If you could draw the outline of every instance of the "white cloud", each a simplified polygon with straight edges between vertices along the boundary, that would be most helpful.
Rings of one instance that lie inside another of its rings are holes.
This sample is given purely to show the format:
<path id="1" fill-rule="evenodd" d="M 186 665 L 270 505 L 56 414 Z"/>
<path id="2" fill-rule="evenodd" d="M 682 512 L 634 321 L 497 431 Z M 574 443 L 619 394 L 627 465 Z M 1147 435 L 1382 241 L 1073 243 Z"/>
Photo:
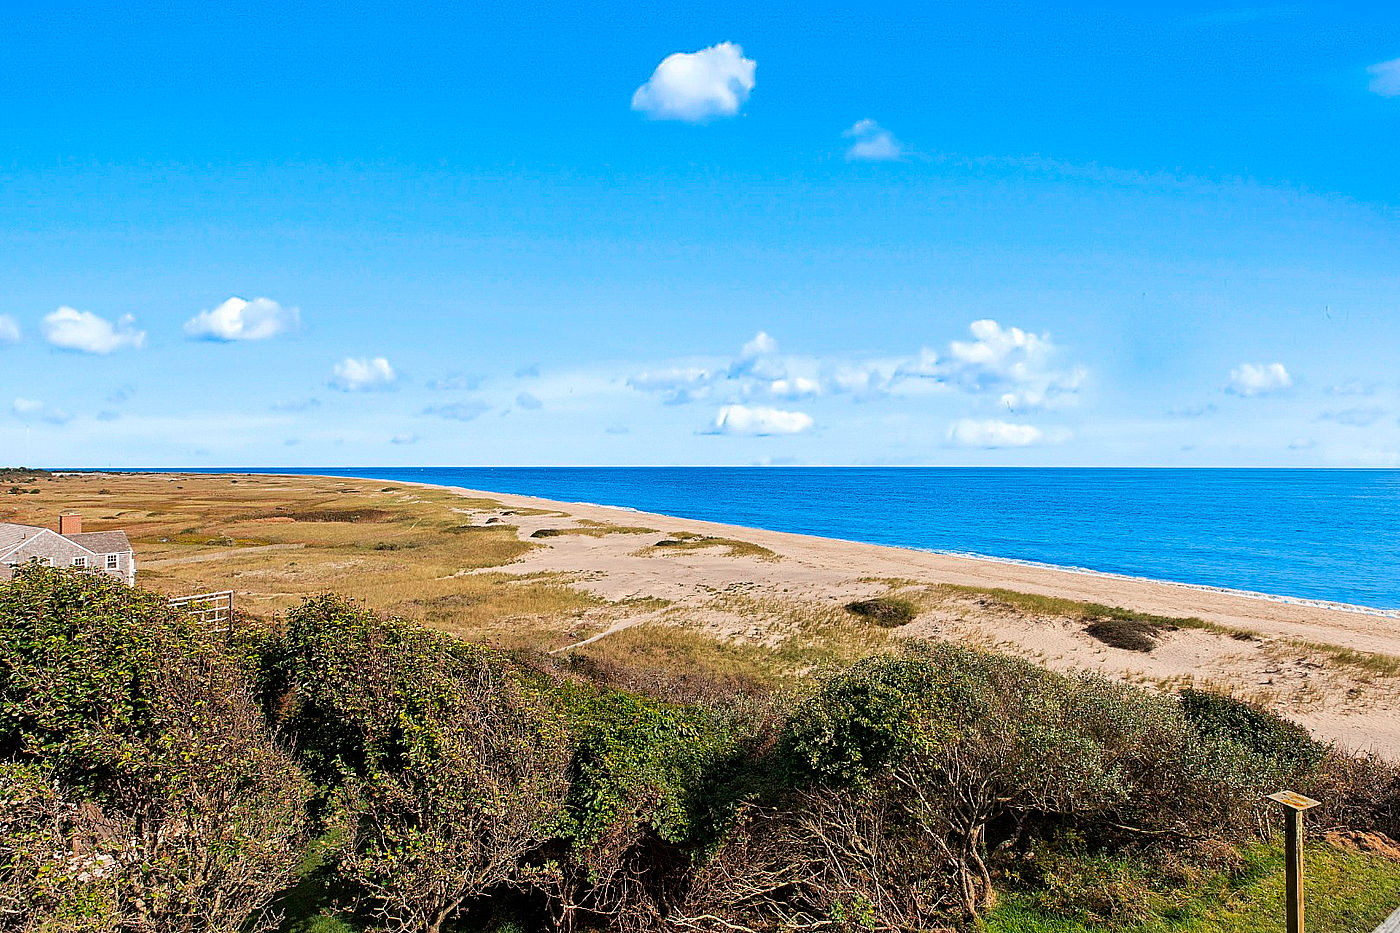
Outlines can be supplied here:
<path id="1" fill-rule="evenodd" d="M 393 445 L 409 445 L 417 443 L 420 439 L 417 434 L 399 434 L 393 436 L 390 441 Z"/>
<path id="2" fill-rule="evenodd" d="M 21 337 L 21 331 L 17 321 L 13 317 L 6 315 L 0 315 L 0 343 L 11 343 L 19 341 Z"/>
<path id="3" fill-rule="evenodd" d="M 775 396 L 789 398 L 798 398 L 819 395 L 821 390 L 821 384 L 818 380 L 800 376 L 794 376 L 789 378 L 783 378 L 772 381 L 768 388 L 769 393 Z"/>
<path id="4" fill-rule="evenodd" d="M 750 359 L 761 356 L 770 355 L 776 352 L 778 348 L 777 341 L 764 331 L 759 331 L 751 340 L 745 343 L 741 349 L 741 358 Z"/>
<path id="5" fill-rule="evenodd" d="M 853 140 L 846 154 L 848 161 L 897 161 L 904 157 L 905 151 L 903 144 L 898 141 L 892 133 L 871 119 L 861 119 L 842 135 Z"/>
<path id="6" fill-rule="evenodd" d="M 975 340 L 950 342 L 947 357 L 941 359 L 932 351 L 925 349 L 917 359 L 902 364 L 896 373 L 896 381 L 917 377 L 955 386 L 970 394 L 995 395 L 999 406 L 1013 410 L 1029 410 L 1060 407 L 1074 402 L 1087 374 L 1081 365 L 1062 370 L 1055 365 L 1059 350 L 1047 334 L 1035 334 L 1016 327 L 1004 327 L 994 320 L 983 319 L 972 322 L 969 329 Z"/>
<path id="7" fill-rule="evenodd" d="M 516 398 L 516 405 L 522 409 L 527 410 L 540 410 L 543 406 L 543 402 L 538 397 L 531 393 L 527 392 L 520 392 Z"/>
<path id="8" fill-rule="evenodd" d="M 18 415 L 28 415 L 35 414 L 41 411 L 44 407 L 43 403 L 37 400 L 18 397 L 13 400 L 12 409 Z"/>
<path id="9" fill-rule="evenodd" d="M 764 407 L 753 407 L 735 404 L 721 408 L 715 418 L 712 433 L 753 436 L 760 436 L 801 433 L 811 428 L 815 422 L 807 413 Z"/>
<path id="10" fill-rule="evenodd" d="M 365 358 L 347 358 L 334 366 L 330 385 L 342 391 L 360 391 L 386 388 L 396 381 L 397 375 L 385 357 Z"/>
<path id="11" fill-rule="evenodd" d="M 215 308 L 201 312 L 184 325 L 184 332 L 191 337 L 220 341 L 258 340 L 266 339 L 295 328 L 299 322 L 299 311 L 295 308 L 285 308 L 269 298 L 256 298 L 250 302 L 238 297 L 231 297 Z"/>
<path id="12" fill-rule="evenodd" d="M 139 348 L 144 345 L 146 333 L 135 329 L 132 315 L 124 315 L 115 324 L 93 313 L 62 306 L 42 320 L 42 331 L 46 340 L 53 345 L 65 349 L 94 354 L 108 354 L 122 348 Z"/>
<path id="13" fill-rule="evenodd" d="M 1256 364 L 1244 363 L 1231 371 L 1227 391 L 1243 397 L 1251 397 L 1280 392 L 1293 386 L 1293 379 L 1281 363 L 1276 362 L 1269 364 Z"/>
<path id="14" fill-rule="evenodd" d="M 1391 97 L 1400 96 L 1400 58 L 1379 63 L 1366 68 L 1371 78 L 1369 85 L 1369 90 L 1382 96 Z"/>
<path id="15" fill-rule="evenodd" d="M 702 122 L 718 117 L 732 117 L 738 113 L 755 86 L 756 61 L 743 57 L 743 49 L 730 41 L 694 52 L 670 54 L 659 64 L 649 80 L 634 92 L 631 104 L 633 110 L 645 113 L 652 119 Z"/>
<path id="16" fill-rule="evenodd" d="M 1044 439 L 1043 432 L 1032 425 L 1012 423 L 999 420 L 984 420 L 962 419 L 949 426 L 948 439 L 959 445 L 969 447 L 990 448 L 1023 447 L 1037 444 Z"/>

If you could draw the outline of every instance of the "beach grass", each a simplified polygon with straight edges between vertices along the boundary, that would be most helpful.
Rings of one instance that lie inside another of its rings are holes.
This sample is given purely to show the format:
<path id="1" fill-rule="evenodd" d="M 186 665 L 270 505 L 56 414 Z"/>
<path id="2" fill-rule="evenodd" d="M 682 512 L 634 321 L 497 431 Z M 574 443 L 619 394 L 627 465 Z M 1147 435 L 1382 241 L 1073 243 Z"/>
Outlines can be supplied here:
<path id="1" fill-rule="evenodd" d="M 753 543 L 732 538 L 684 532 L 672 532 L 667 538 L 657 542 L 643 552 L 648 554 L 681 552 L 713 548 L 725 548 L 728 557 L 752 557 L 767 561 L 776 561 L 780 559 L 780 555 L 768 548 Z"/>
<path id="2" fill-rule="evenodd" d="M 616 534 L 626 535 L 657 534 L 657 529 L 638 526 L 622 526 L 584 519 L 580 519 L 575 526 L 554 528 L 541 528 L 531 533 L 531 538 L 542 538 L 574 535 L 598 538 Z"/>

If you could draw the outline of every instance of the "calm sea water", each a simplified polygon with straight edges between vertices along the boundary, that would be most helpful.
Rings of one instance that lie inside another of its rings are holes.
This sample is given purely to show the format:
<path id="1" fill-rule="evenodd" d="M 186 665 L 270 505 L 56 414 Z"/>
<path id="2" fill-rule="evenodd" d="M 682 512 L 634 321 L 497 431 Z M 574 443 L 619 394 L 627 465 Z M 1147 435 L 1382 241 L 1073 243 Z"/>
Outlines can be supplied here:
<path id="1" fill-rule="evenodd" d="M 1400 470 L 1225 470 L 872 468 L 300 468 L 268 471 L 416 481 L 624 507 L 712 521 L 897 546 L 1007 558 L 1151 578 L 1390 609 L 1400 608 Z"/>

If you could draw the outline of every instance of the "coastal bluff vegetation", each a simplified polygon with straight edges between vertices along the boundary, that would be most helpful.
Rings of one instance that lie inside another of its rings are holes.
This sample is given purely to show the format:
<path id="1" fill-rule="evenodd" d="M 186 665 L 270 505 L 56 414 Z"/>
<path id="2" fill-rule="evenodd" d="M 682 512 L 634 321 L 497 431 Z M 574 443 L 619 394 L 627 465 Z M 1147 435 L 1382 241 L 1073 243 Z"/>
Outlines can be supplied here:
<path id="1" fill-rule="evenodd" d="M 4 520 L 43 523 L 55 509 L 80 508 L 91 525 L 127 529 L 142 561 L 138 585 L 33 566 L 0 591 L 0 930 L 225 931 L 937 931 L 1265 931 L 1282 923 L 1278 816 L 1263 796 L 1286 786 L 1324 801 L 1309 817 L 1310 928 L 1368 931 L 1400 902 L 1400 773 L 1392 759 L 1278 714 L 1294 688 L 1152 676 L 1151 662 L 1185 645 L 1303 657 L 1320 723 L 1366 698 L 1382 707 L 1396 675 L 1389 655 L 1339 629 L 1338 645 L 1294 633 L 1317 621 L 1284 611 L 1275 633 L 1235 617 L 1174 614 L 957 581 L 886 575 L 848 564 L 840 586 L 779 537 L 640 515 L 609 523 L 605 516 L 395 484 L 308 477 L 87 475 L 29 478 Z M 1048 628 L 1123 666 L 1073 665 L 969 634 L 986 617 Z M 228 630 L 206 627 L 167 603 L 167 596 L 232 587 L 239 611 Z"/>

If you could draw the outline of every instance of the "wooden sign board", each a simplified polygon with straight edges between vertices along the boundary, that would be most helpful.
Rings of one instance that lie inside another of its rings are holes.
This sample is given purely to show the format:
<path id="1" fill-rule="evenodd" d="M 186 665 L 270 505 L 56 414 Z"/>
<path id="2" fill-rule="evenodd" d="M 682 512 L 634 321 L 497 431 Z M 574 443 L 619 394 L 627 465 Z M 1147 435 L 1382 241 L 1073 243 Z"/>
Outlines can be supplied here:
<path id="1" fill-rule="evenodd" d="M 1277 793 L 1269 795 L 1268 798 L 1290 809 L 1298 811 L 1304 811 L 1321 804 L 1321 802 L 1292 791 L 1282 791 Z"/>

